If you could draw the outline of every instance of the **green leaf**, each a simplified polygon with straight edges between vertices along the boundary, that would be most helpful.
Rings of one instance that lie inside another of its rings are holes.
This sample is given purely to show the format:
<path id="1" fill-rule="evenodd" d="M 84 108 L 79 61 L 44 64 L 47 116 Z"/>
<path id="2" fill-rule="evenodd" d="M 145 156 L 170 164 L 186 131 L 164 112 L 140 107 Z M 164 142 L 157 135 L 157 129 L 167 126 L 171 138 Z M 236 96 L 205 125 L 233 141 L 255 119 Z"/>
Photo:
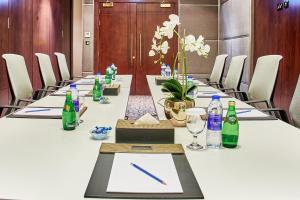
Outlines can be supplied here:
<path id="1" fill-rule="evenodd" d="M 197 88 L 197 86 L 196 85 L 192 85 L 188 87 L 187 92 L 188 93 L 189 93 Z"/>

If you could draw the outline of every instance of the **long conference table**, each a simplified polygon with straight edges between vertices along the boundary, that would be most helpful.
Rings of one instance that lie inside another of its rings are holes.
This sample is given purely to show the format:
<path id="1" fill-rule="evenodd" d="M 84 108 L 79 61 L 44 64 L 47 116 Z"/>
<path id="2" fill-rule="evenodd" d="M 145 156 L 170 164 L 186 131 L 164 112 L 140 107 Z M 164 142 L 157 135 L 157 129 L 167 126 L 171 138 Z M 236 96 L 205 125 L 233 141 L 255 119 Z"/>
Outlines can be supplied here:
<path id="1" fill-rule="evenodd" d="M 84 198 L 84 194 L 98 156 L 101 141 L 91 139 L 89 130 L 97 125 L 103 125 L 112 126 L 113 130 L 108 140 L 103 141 L 115 143 L 115 127 L 117 120 L 124 118 L 130 90 L 131 78 L 130 74 L 117 76 L 121 84 L 121 92 L 118 96 L 110 97 L 111 104 L 100 104 L 92 101 L 90 97 L 84 98 L 84 103 L 88 108 L 81 118 L 85 121 L 74 131 L 63 131 L 61 120 L 47 119 L 21 119 L 4 117 L 0 119 L 0 199 L 70 199 L 75 200 Z M 265 120 L 263 121 L 240 121 L 240 130 L 239 147 L 235 149 L 192 151 L 185 149 L 186 155 L 206 200 L 229 199 L 233 200 L 250 199 L 300 199 L 300 130 L 278 120 Z M 159 119 L 165 119 L 163 107 L 158 103 L 165 95 L 155 83 L 155 76 L 147 76 L 148 82 Z M 58 96 L 48 96 L 30 105 L 31 106 L 63 106 L 65 98 Z M 175 128 L 175 142 L 183 145 L 184 147 L 192 141 L 192 137 L 185 128 Z M 210 102 L 210 98 L 197 98 L 196 106 L 207 107 Z M 252 108 L 252 107 L 236 99 L 237 108 Z M 205 134 L 200 134 L 198 143 L 205 144 Z M 226 108 L 229 98 L 221 98 L 222 105 Z M 82 85 L 78 89 L 91 89 L 92 86 Z M 206 90 L 216 90 L 206 86 Z"/>

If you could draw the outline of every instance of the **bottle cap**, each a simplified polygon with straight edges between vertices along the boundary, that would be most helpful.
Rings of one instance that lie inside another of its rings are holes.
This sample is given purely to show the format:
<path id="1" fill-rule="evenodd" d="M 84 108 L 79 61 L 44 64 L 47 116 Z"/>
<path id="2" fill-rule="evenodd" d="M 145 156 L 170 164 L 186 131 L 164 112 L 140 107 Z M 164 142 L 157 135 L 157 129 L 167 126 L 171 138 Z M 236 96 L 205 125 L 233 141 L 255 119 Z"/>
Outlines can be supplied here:
<path id="1" fill-rule="evenodd" d="M 101 73 L 99 72 L 97 72 L 96 75 L 101 75 Z"/>
<path id="2" fill-rule="evenodd" d="M 75 83 L 71 83 L 70 86 L 70 88 L 76 88 L 76 84 Z"/>
<path id="3" fill-rule="evenodd" d="M 72 94 L 73 93 L 69 90 L 67 90 L 66 95 L 67 96 L 71 96 Z"/>
<path id="4" fill-rule="evenodd" d="M 220 100 L 220 96 L 218 95 L 213 95 L 212 98 L 212 100 Z"/>
<path id="5" fill-rule="evenodd" d="M 230 106 L 235 106 L 236 102 L 235 104 L 235 101 L 229 101 L 228 104 Z"/>
<path id="6" fill-rule="evenodd" d="M 192 78 L 192 75 L 188 75 L 188 78 Z"/>

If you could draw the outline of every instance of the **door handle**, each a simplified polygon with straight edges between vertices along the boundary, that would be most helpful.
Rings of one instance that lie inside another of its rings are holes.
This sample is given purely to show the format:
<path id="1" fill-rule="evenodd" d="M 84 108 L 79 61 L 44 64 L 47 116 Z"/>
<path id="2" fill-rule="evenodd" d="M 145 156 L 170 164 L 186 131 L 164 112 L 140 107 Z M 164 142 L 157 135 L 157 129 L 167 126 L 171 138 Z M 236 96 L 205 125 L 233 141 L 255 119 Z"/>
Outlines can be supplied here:
<path id="1" fill-rule="evenodd" d="M 139 37 L 139 44 L 140 42 L 139 46 L 140 50 L 139 48 L 140 52 L 138 53 L 140 53 L 139 57 L 140 61 L 140 68 L 142 68 L 142 46 L 141 48 L 142 42 L 142 36 L 140 32 Z"/>

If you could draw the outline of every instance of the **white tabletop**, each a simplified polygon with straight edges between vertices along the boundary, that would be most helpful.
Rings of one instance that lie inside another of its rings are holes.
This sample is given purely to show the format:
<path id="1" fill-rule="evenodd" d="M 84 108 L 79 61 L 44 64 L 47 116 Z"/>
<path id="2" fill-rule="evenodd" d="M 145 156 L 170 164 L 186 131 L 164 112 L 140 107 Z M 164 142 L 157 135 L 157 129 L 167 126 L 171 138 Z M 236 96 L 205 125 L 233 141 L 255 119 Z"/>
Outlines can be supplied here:
<path id="1" fill-rule="evenodd" d="M 195 175 L 204 195 L 206 200 L 215 200 L 228 199 L 233 200 L 260 199 L 264 200 L 269 199 L 300 199 L 300 130 L 279 120 L 271 120 L 269 121 L 239 121 L 240 127 L 239 147 L 236 149 L 206 150 L 197 152 L 190 151 L 184 147 L 188 144 L 192 142 L 192 137 L 188 132 L 186 128 L 175 128 L 175 142 L 183 144 L 187 157 Z M 155 76 L 147 76 L 148 82 L 158 115 L 160 119 L 165 119 L 164 111 L 163 107 L 158 104 L 158 100 L 165 96 L 161 91 L 161 86 L 155 85 Z M 208 107 L 210 100 L 209 98 L 198 98 L 196 101 L 196 106 L 203 107 Z M 238 108 L 252 108 L 252 107 L 240 101 L 235 99 Z M 199 136 L 199 143 L 203 145 L 205 142 L 204 134 Z M 227 107 L 229 99 L 221 99 L 223 107 Z"/>
<path id="2" fill-rule="evenodd" d="M 55 199 L 70 200 L 84 199 L 84 194 L 97 158 L 101 141 L 92 140 L 88 132 L 94 125 L 111 125 L 113 129 L 110 138 L 104 142 L 115 142 L 115 134 L 114 130 L 117 119 L 124 118 L 130 88 L 131 76 L 122 78 L 124 83 L 119 96 L 111 97 L 112 104 L 103 105 L 93 102 L 91 98 L 85 97 L 85 103 L 89 108 L 82 117 L 84 123 L 74 131 L 67 132 L 62 130 L 62 120 L 28 119 L 22 119 L 4 118 L 0 119 L 0 198 L 15 199 Z M 231 150 L 226 148 L 218 151 L 209 150 L 198 152 L 186 151 L 187 157 L 206 199 L 210 200 L 229 199 L 237 200 L 244 199 L 300 199 L 300 176 L 299 172 L 300 166 L 300 130 L 280 121 L 240 121 L 240 148 Z M 54 96 L 49 96 L 33 104 L 35 106 L 63 106 L 64 97 Z M 185 145 L 191 142 L 192 138 L 185 128 L 175 128 L 175 142 Z M 155 86 L 151 75 L 148 79 L 158 113 L 162 118 L 163 108 L 158 106 L 156 102 L 162 95 L 158 86 Z M 196 105 L 206 107 L 210 99 L 198 99 Z M 204 133 L 199 139 L 200 144 L 204 144 Z M 242 107 L 250 107 L 240 102 L 238 103 Z M 224 99 L 224 105 L 229 99 Z"/>

